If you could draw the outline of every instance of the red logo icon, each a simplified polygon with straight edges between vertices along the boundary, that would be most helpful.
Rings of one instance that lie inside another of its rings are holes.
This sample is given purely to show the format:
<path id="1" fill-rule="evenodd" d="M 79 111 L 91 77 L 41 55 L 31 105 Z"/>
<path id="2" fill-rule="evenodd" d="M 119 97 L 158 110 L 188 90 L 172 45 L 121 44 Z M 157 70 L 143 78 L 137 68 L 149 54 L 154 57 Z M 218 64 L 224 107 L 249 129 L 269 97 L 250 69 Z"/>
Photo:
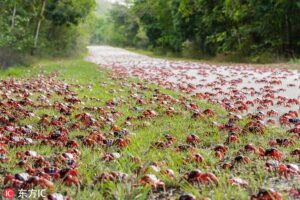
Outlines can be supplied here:
<path id="1" fill-rule="evenodd" d="M 14 190 L 13 190 L 9 188 L 8 188 L 4 190 L 4 197 L 8 199 L 10 199 L 14 197 Z"/>

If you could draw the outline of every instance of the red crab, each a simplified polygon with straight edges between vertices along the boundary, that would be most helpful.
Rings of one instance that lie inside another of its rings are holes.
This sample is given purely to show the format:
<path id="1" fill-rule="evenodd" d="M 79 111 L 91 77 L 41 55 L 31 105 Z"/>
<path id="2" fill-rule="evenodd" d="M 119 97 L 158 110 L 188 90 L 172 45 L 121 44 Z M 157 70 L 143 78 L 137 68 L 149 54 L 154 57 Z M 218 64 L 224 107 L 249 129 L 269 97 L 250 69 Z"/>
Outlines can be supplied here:
<path id="1" fill-rule="evenodd" d="M 66 144 L 66 147 L 71 148 L 78 148 L 78 143 L 74 140 L 68 140 Z"/>
<path id="2" fill-rule="evenodd" d="M 107 162 L 112 161 L 121 157 L 122 156 L 118 153 L 108 153 L 104 155 L 101 159 L 102 161 L 106 161 Z"/>
<path id="3" fill-rule="evenodd" d="M 196 197 L 194 195 L 190 194 L 184 194 L 180 196 L 179 200 L 196 200 Z"/>
<path id="4" fill-rule="evenodd" d="M 54 186 L 53 182 L 50 181 L 46 179 L 41 177 L 40 177 L 35 176 L 31 177 L 28 181 L 29 184 L 33 184 L 37 186 L 37 185 L 43 187 L 43 188 L 47 188 L 52 189 Z"/>
<path id="5" fill-rule="evenodd" d="M 291 133 L 300 134 L 300 127 L 297 127 L 293 128 L 289 130 L 288 129 L 288 133 Z"/>
<path id="6" fill-rule="evenodd" d="M 285 164 L 280 164 L 279 167 L 279 173 L 283 175 L 287 178 L 289 174 L 300 174 L 300 171 L 298 165 L 294 164 L 289 164 L 283 165 Z"/>
<path id="7" fill-rule="evenodd" d="M 291 124 L 288 117 L 284 116 L 280 116 L 279 119 L 280 125 L 283 126 L 290 126 Z"/>
<path id="8" fill-rule="evenodd" d="M 226 153 L 228 151 L 228 147 L 221 144 L 219 144 L 214 147 L 214 151 L 218 151 L 224 153 Z"/>
<path id="9" fill-rule="evenodd" d="M 222 169 L 226 169 L 224 170 L 231 169 L 229 170 L 233 169 L 233 164 L 231 162 L 227 162 L 222 165 Z"/>
<path id="10" fill-rule="evenodd" d="M 157 116 L 159 115 L 153 110 L 146 110 L 145 112 L 144 110 L 142 117 L 149 118 L 151 118 Z"/>
<path id="11" fill-rule="evenodd" d="M 141 158 L 140 157 L 132 156 L 133 155 L 129 156 L 129 160 L 132 162 L 136 163 L 140 163 L 141 162 Z"/>
<path id="12" fill-rule="evenodd" d="M 33 184 L 35 186 L 40 186 L 44 188 L 53 188 L 54 186 L 54 184 L 52 182 L 45 178 L 36 176 L 30 176 L 29 174 L 25 173 L 21 173 L 19 174 L 15 174 L 15 176 L 9 175 L 5 176 L 4 181 L 4 185 L 6 185 L 10 182 L 10 186 L 16 188 L 26 187 Z"/>
<path id="13" fill-rule="evenodd" d="M 300 192 L 299 188 L 298 190 L 295 188 L 292 188 L 285 190 L 287 193 L 288 191 L 288 193 L 291 197 L 298 198 L 300 197 Z"/>
<path id="14" fill-rule="evenodd" d="M 293 98 L 289 99 L 287 102 L 288 104 L 292 104 L 299 105 L 299 101 L 297 99 Z"/>
<path id="15" fill-rule="evenodd" d="M 172 116 L 172 115 L 176 114 L 176 112 L 174 108 L 173 107 L 169 107 L 166 111 L 166 113 L 168 116 Z"/>
<path id="16" fill-rule="evenodd" d="M 277 160 L 281 160 L 283 158 L 284 154 L 282 152 L 275 148 L 272 148 L 264 150 L 260 148 L 259 150 L 260 152 L 258 153 L 262 156 L 272 157 L 273 158 Z"/>
<path id="17" fill-rule="evenodd" d="M 270 117 L 274 117 L 278 116 L 278 112 L 274 110 L 271 110 L 267 112 L 267 115 Z"/>
<path id="18" fill-rule="evenodd" d="M 179 144 L 176 149 L 178 151 L 187 151 L 194 152 L 195 151 L 195 147 L 193 145 L 185 144 Z"/>
<path id="19" fill-rule="evenodd" d="M 276 123 L 276 121 L 272 119 L 268 119 L 266 123 L 269 125 L 275 125 Z"/>
<path id="20" fill-rule="evenodd" d="M 195 153 L 197 154 L 191 155 L 193 156 L 189 158 L 185 158 L 184 161 L 189 163 L 190 162 L 202 163 L 204 160 L 203 156 L 201 154 Z"/>
<path id="21" fill-rule="evenodd" d="M 76 185 L 80 185 L 80 181 L 78 177 L 74 176 L 75 175 L 68 174 L 63 180 L 63 182 L 67 185 L 72 185 L 72 184 Z"/>
<path id="22" fill-rule="evenodd" d="M 200 110 L 196 109 L 192 111 L 192 118 L 197 119 L 202 119 L 204 117 L 203 113 L 200 112 Z"/>
<path id="23" fill-rule="evenodd" d="M 240 140 L 238 136 L 234 134 L 233 134 L 229 136 L 226 140 L 224 144 L 229 145 L 227 144 L 234 143 L 240 143 Z"/>
<path id="24" fill-rule="evenodd" d="M 138 180 L 137 185 L 149 185 L 156 189 L 161 188 L 165 189 L 165 184 L 154 175 L 152 174 L 146 174 L 148 175 L 144 175 L 141 179 Z"/>
<path id="25" fill-rule="evenodd" d="M 275 140 L 270 140 L 269 143 L 270 146 L 276 146 L 276 145 L 280 146 L 284 146 L 286 147 L 290 145 L 296 145 L 296 142 L 293 140 L 292 140 L 285 138 L 279 138 Z"/>
<path id="26" fill-rule="evenodd" d="M 242 132 L 245 133 L 252 132 L 250 133 L 255 133 L 264 134 L 265 128 L 266 128 L 264 124 L 261 123 L 263 122 L 257 121 L 252 121 L 248 123 L 244 126 L 244 127 Z"/>
<path id="27" fill-rule="evenodd" d="M 159 173 L 169 176 L 171 178 L 175 178 L 176 177 L 174 171 L 171 169 L 164 169 L 159 171 L 161 172 Z"/>
<path id="28" fill-rule="evenodd" d="M 214 117 L 216 115 L 214 111 L 211 109 L 207 109 L 203 111 L 203 114 L 208 117 Z"/>
<path id="29" fill-rule="evenodd" d="M 247 163 L 250 163 L 251 161 L 251 159 L 249 157 L 241 155 L 237 156 L 234 158 L 234 163 L 245 163 L 243 164 Z"/>
<path id="30" fill-rule="evenodd" d="M 270 189 L 260 189 L 258 193 L 255 195 L 251 195 L 251 200 L 282 200 L 282 195 L 278 192 L 274 191 L 276 190 Z"/>
<path id="31" fill-rule="evenodd" d="M 268 170 L 276 170 L 280 175 L 284 175 L 287 179 L 289 174 L 300 174 L 300 172 L 299 167 L 295 164 L 286 164 L 286 165 L 275 160 L 270 160 L 266 162 L 266 166 Z"/>
<path id="32" fill-rule="evenodd" d="M 128 138 L 123 138 L 125 139 L 121 138 L 116 139 L 113 143 L 114 145 L 118 145 L 116 146 L 123 148 L 121 147 L 126 147 L 130 144 L 131 140 Z"/>
<path id="33" fill-rule="evenodd" d="M 248 187 L 249 185 L 250 184 L 246 181 L 238 177 L 234 178 L 231 178 L 229 181 L 230 184 L 233 185 L 244 187 Z"/>
<path id="34" fill-rule="evenodd" d="M 226 151 L 227 153 L 228 147 L 221 144 L 217 144 L 219 145 L 216 145 L 214 149 L 215 153 L 215 156 L 219 158 L 219 159 L 223 159 L 225 155 Z"/>
<path id="35" fill-rule="evenodd" d="M 231 119 L 228 123 L 220 125 L 219 127 L 218 125 L 219 130 L 224 130 L 233 132 L 240 131 L 240 127 L 235 124 Z"/>
<path id="36" fill-rule="evenodd" d="M 173 143 L 162 141 L 157 141 L 159 142 L 156 142 L 151 146 L 154 147 L 163 149 L 168 147 Z"/>
<path id="37" fill-rule="evenodd" d="M 298 155 L 300 159 L 300 148 L 296 148 L 298 149 L 293 150 L 290 154 L 294 156 Z"/>
<path id="38" fill-rule="evenodd" d="M 187 136 L 186 142 L 189 144 L 195 144 L 200 142 L 200 138 L 196 135 L 194 134 L 190 134 L 192 135 Z"/>
<path id="39" fill-rule="evenodd" d="M 0 154 L 6 154 L 7 152 L 6 147 L 4 145 L 3 147 L 1 143 L 0 148 Z"/>
<path id="40" fill-rule="evenodd" d="M 185 179 L 189 182 L 191 183 L 195 183 L 200 184 L 198 183 L 205 184 L 216 184 L 214 185 L 218 186 L 218 180 L 216 176 L 212 173 L 204 173 L 199 170 L 193 170 L 185 175 Z"/>
<path id="41" fill-rule="evenodd" d="M 95 184 L 98 182 L 105 183 L 109 181 L 114 181 L 115 179 L 115 178 L 112 174 L 108 173 L 103 173 L 101 174 L 97 177 L 95 178 L 94 183 Z"/>
<path id="42" fill-rule="evenodd" d="M 3 163 L 10 161 L 10 160 L 6 155 L 6 153 L 0 153 L 0 162 Z M 1 152 L 1 148 L 0 150 Z"/>
<path id="43" fill-rule="evenodd" d="M 245 145 L 244 148 L 240 149 L 240 152 L 248 152 L 257 154 L 261 156 L 265 156 L 264 155 L 265 152 L 263 148 L 254 146 L 254 145 L 250 143 L 250 144 Z"/>
<path id="44" fill-rule="evenodd" d="M 169 134 L 165 134 L 164 136 L 166 140 L 170 143 L 173 143 L 177 141 L 177 139 Z"/>

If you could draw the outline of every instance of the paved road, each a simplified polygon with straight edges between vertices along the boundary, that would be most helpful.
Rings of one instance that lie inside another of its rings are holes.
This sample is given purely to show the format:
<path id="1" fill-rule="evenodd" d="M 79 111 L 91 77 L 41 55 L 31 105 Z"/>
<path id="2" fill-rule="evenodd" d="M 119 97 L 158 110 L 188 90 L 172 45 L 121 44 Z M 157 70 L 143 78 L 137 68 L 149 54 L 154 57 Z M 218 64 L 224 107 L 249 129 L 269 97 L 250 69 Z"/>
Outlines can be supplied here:
<path id="1" fill-rule="evenodd" d="M 234 66 L 210 64 L 197 62 L 181 61 L 153 58 L 146 56 L 137 54 L 123 49 L 106 46 L 89 46 L 89 55 L 86 59 L 104 67 L 109 68 L 118 73 L 126 75 L 135 76 L 166 87 L 188 93 L 195 94 L 200 98 L 207 99 L 212 102 L 218 103 L 231 112 L 234 112 L 240 115 L 245 115 L 249 113 L 265 115 L 264 122 L 270 124 L 277 123 L 280 116 L 290 111 L 295 111 L 286 116 L 289 119 L 297 119 L 299 114 L 300 86 L 300 70 L 296 70 L 280 68 L 254 67 L 247 65 L 234 65 Z"/>

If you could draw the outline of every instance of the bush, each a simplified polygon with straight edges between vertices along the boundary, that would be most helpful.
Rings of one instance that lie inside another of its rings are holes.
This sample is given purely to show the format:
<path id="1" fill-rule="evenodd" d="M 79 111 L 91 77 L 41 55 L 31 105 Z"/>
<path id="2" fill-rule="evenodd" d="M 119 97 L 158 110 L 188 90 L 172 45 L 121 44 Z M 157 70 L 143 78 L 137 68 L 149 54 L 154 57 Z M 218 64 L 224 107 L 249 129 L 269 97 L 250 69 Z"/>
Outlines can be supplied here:
<path id="1" fill-rule="evenodd" d="M 28 56 L 25 55 L 9 47 L 1 47 L 0 50 L 0 68 L 4 68 L 5 69 L 11 66 L 19 64 L 23 64 L 23 65 L 27 63 L 29 59 Z"/>

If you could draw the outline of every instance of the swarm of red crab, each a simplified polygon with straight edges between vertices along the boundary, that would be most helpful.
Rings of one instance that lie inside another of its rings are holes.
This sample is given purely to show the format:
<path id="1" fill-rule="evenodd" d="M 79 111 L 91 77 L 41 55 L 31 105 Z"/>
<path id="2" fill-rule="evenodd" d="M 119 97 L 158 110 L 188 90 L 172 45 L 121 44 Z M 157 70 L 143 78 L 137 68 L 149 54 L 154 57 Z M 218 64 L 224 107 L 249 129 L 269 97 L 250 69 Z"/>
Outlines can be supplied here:
<path id="1" fill-rule="evenodd" d="M 223 91 L 219 86 L 227 82 L 223 79 L 203 86 L 191 84 L 182 85 L 178 88 L 186 93 L 192 93 L 198 87 L 206 87 L 214 89 L 202 93 L 198 93 L 188 97 L 180 96 L 176 98 L 157 89 L 152 89 L 140 83 L 132 83 L 125 87 L 128 91 L 128 96 L 106 100 L 99 106 L 88 106 L 90 101 L 102 102 L 99 98 L 83 97 L 75 93 L 79 89 L 93 87 L 74 84 L 70 85 L 58 80 L 56 74 L 23 80 L 12 79 L 0 81 L 0 164 L 6 167 L 0 175 L 1 189 L 7 188 L 20 189 L 45 188 L 49 199 L 71 199 L 70 195 L 60 191 L 60 186 L 64 188 L 102 188 L 103 184 L 121 184 L 136 188 L 149 188 L 155 193 L 167 193 L 176 187 L 177 192 L 173 195 L 180 200 L 197 199 L 203 188 L 210 190 L 213 198 L 215 190 L 220 190 L 224 187 L 237 187 L 247 192 L 250 198 L 259 200 L 270 199 L 282 200 L 282 193 L 295 196 L 297 188 L 287 190 L 261 189 L 255 194 L 248 191 L 256 191 L 259 186 L 253 188 L 247 172 L 255 174 L 256 164 L 269 176 L 261 177 L 267 182 L 271 176 L 279 181 L 288 181 L 299 180 L 300 174 L 298 165 L 300 156 L 299 144 L 300 128 L 299 111 L 290 110 L 282 114 L 272 108 L 276 104 L 290 108 L 300 104 L 297 99 L 276 96 L 274 89 L 270 84 L 261 88 L 262 98 L 247 99 L 246 95 L 254 96 L 259 92 L 252 88 L 237 89 L 240 79 L 230 80 L 230 91 Z M 179 134 L 170 126 L 168 130 L 161 130 L 161 133 L 153 132 L 152 140 L 145 144 L 145 152 L 136 152 L 132 146 L 139 142 L 139 130 L 159 124 L 161 119 L 175 119 L 179 117 L 191 123 Z M 206 107 L 197 103 L 199 98 L 224 107 L 227 111 L 221 118 L 213 106 Z M 271 132 L 267 124 L 277 125 L 287 130 L 279 134 Z M 85 170 L 98 166 L 104 167 L 93 172 L 93 177 L 85 178 Z M 258 85 L 263 83 L 278 85 L 282 84 L 279 80 L 273 79 L 266 82 L 262 79 L 256 79 Z M 94 164 L 85 163 L 86 151 L 95 155 Z M 121 160 L 126 160 L 127 171 L 117 171 Z M 187 187 L 192 187 L 199 192 L 197 195 L 184 193 Z M 159 159 L 148 160 L 147 156 L 150 151 L 156 152 Z M 134 113 L 131 117 L 120 111 L 123 105 Z M 179 164 L 167 162 L 173 155 Z M 158 156 L 165 152 L 170 157 L 162 159 Z M 109 90 L 108 92 L 119 96 L 115 90 Z M 249 113 L 255 106 L 258 112 Z M 224 178 L 222 173 L 231 174 Z M 122 80 L 116 76 L 112 80 Z M 52 110 L 45 115 L 44 110 Z M 265 143 L 259 140 L 268 138 Z M 8 166 L 17 168 L 11 171 Z M 146 90 L 150 96 L 143 95 Z M 43 148 L 51 150 L 44 153 Z M 194 77 L 185 77 L 190 81 Z M 109 169 L 114 165 L 114 170 Z"/>

